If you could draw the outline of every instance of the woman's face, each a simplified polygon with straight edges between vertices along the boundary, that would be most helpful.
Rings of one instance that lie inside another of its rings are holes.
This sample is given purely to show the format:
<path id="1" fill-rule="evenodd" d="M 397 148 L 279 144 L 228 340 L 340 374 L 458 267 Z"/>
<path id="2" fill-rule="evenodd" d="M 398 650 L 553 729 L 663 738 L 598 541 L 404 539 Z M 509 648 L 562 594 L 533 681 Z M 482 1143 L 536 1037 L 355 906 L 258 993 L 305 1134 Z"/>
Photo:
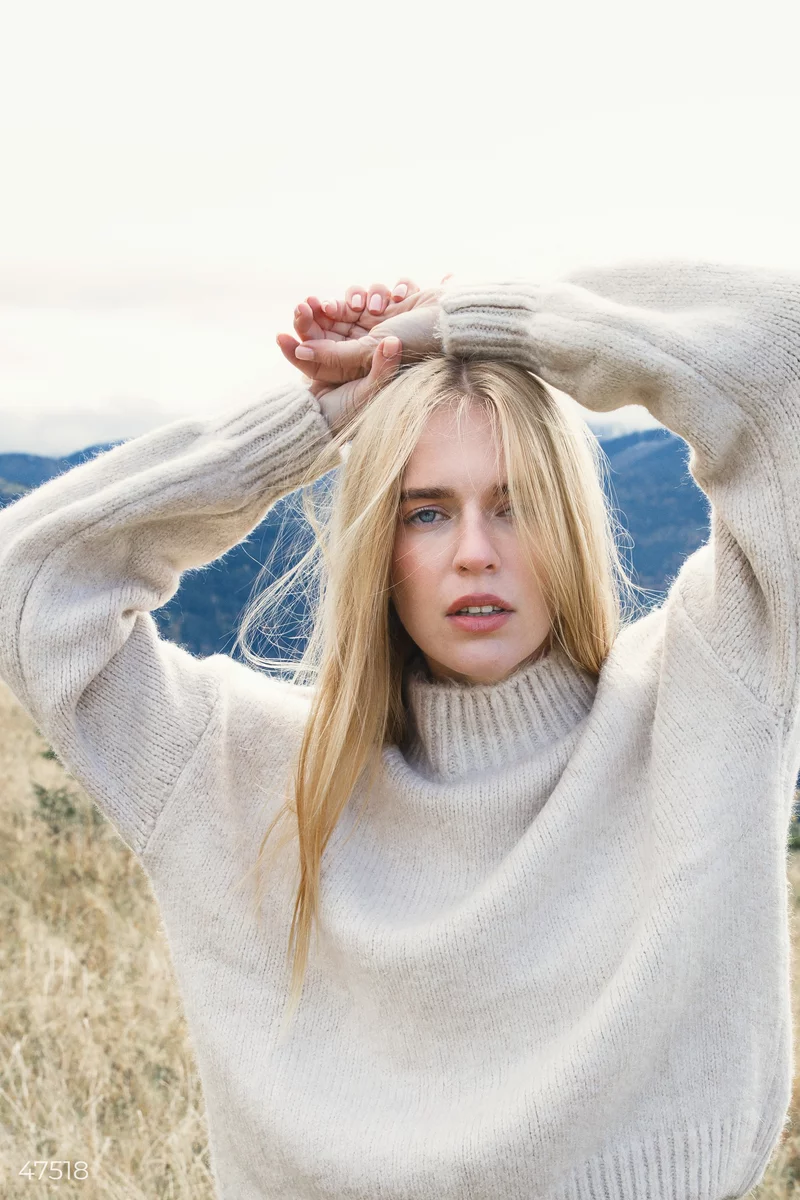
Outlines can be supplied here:
<path id="1" fill-rule="evenodd" d="M 489 415 L 478 403 L 471 403 L 459 434 L 454 411 L 441 409 L 431 416 L 407 466 L 402 483 L 403 493 L 414 491 L 416 496 L 402 498 L 392 558 L 391 594 L 401 623 L 423 654 L 434 678 L 451 678 L 470 683 L 500 682 L 525 660 L 532 661 L 546 650 L 550 624 L 541 588 L 521 555 L 516 527 L 503 493 L 495 490 L 506 482 L 502 445 L 498 450 L 499 476 Z M 473 593 L 493 593 L 511 611 L 497 628 L 468 629 L 447 614 L 453 605 Z M 434 489 L 446 489 L 450 495 L 434 494 Z"/>

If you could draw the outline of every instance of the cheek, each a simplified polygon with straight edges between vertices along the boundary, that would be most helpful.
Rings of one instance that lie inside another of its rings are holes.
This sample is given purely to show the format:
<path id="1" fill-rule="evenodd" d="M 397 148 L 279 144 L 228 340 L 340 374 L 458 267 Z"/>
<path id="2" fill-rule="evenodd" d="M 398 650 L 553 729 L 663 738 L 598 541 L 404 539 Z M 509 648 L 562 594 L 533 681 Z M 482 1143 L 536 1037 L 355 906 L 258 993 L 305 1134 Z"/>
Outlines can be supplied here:
<path id="1" fill-rule="evenodd" d="M 395 555 L 392 560 L 390 579 L 390 592 L 396 608 L 400 609 L 405 607 L 405 602 L 408 590 L 408 586 L 404 580 L 405 570 L 398 556 Z"/>
<path id="2" fill-rule="evenodd" d="M 425 557 L 414 544 L 412 540 L 401 535 L 396 538 L 391 565 L 391 583 L 394 593 L 408 604 L 413 604 L 420 593 L 424 593 Z"/>
<path id="3" fill-rule="evenodd" d="M 412 557 L 408 540 L 401 529 L 395 537 L 391 563 L 391 572 L 392 586 L 403 587 L 405 578 L 411 570 Z"/>

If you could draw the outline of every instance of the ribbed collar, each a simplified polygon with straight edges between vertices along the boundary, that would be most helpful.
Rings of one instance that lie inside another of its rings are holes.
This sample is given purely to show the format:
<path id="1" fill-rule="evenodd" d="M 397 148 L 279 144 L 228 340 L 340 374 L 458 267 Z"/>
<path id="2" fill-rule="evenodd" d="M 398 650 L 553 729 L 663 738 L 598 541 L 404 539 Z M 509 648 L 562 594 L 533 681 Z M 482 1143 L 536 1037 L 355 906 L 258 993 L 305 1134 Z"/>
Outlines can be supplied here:
<path id="1" fill-rule="evenodd" d="M 545 656 L 521 666 L 500 682 L 489 684 L 466 684 L 453 680 L 434 680 L 419 653 L 407 664 L 404 682 L 406 701 L 413 717 L 414 733 L 406 758 L 433 778 L 453 780 L 494 766 L 510 766 L 532 753 L 540 752 L 572 730 L 590 710 L 598 683 L 591 674 L 576 666 L 561 648 L 555 645 Z"/>

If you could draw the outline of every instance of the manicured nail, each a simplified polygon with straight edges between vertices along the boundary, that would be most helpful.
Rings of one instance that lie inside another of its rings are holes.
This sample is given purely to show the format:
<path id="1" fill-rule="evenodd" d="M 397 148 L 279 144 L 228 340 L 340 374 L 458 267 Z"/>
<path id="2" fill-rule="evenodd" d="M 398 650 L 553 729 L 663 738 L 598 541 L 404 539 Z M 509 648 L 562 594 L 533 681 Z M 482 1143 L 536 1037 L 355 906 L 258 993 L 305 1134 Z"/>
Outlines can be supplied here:
<path id="1" fill-rule="evenodd" d="M 330 316 L 334 316 L 336 314 L 336 310 L 337 306 L 336 301 L 328 301 L 323 304 L 323 308 L 326 313 Z"/>
<path id="2" fill-rule="evenodd" d="M 395 289 L 393 293 L 393 299 L 399 300 L 405 297 L 407 292 L 407 285 L 401 282 Z"/>
<path id="3" fill-rule="evenodd" d="M 391 336 L 384 339 L 381 346 L 384 357 L 389 358 L 394 356 L 398 353 L 400 345 L 399 337 Z"/>
<path id="4" fill-rule="evenodd" d="M 376 293 L 372 295 L 369 301 L 369 311 L 373 313 L 377 313 L 381 311 L 382 305 L 382 298 L 380 294 Z"/>
<path id="5" fill-rule="evenodd" d="M 313 360 L 315 357 L 315 353 L 313 349 L 303 346 L 298 346 L 295 351 L 295 357 L 299 359 L 308 360 Z"/>
<path id="6" fill-rule="evenodd" d="M 351 302 L 351 307 L 355 309 L 361 309 L 363 306 L 363 299 L 361 295 L 357 293 L 353 295 Z"/>

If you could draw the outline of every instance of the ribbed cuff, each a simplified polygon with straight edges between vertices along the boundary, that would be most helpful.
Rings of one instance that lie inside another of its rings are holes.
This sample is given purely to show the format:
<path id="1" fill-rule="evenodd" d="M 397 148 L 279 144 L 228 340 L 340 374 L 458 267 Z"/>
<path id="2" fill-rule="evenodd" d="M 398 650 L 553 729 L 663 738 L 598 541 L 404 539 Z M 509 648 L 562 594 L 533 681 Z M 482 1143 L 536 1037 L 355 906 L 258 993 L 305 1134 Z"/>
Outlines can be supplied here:
<path id="1" fill-rule="evenodd" d="M 259 400 L 232 412 L 225 413 L 206 422 L 205 431 L 209 437 L 222 443 L 235 460 L 238 473 L 252 486 L 286 487 L 290 490 L 300 484 L 310 464 L 333 436 L 316 398 L 305 383 L 280 385 Z"/>
<path id="2" fill-rule="evenodd" d="M 532 367 L 531 316 L 536 307 L 535 286 L 517 282 L 493 284 L 451 285 L 440 296 L 440 313 L 437 329 L 445 356 L 467 358 L 474 357 L 503 359 Z"/>

